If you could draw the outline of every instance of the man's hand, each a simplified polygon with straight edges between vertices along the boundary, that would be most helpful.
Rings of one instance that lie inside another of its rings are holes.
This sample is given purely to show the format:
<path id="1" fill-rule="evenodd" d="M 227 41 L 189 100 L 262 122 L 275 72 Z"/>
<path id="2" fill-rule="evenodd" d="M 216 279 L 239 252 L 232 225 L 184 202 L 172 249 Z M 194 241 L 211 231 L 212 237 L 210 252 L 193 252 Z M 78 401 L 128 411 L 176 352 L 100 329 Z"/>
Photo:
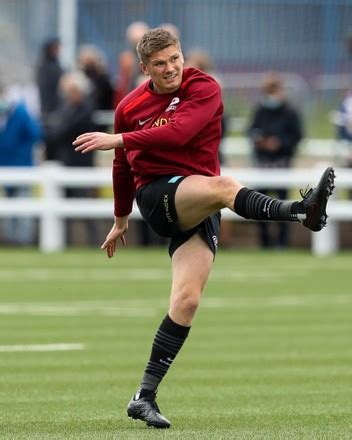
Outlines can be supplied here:
<path id="1" fill-rule="evenodd" d="M 267 138 L 265 144 L 265 149 L 270 152 L 274 152 L 278 151 L 281 145 L 280 139 L 278 137 L 274 136 L 271 136 Z"/>
<path id="2" fill-rule="evenodd" d="M 115 217 L 115 222 L 113 226 L 107 236 L 105 242 L 101 245 L 101 249 L 106 250 L 108 258 L 112 258 L 116 250 L 117 246 L 117 241 L 120 240 L 123 245 L 126 245 L 126 242 L 124 234 L 127 232 L 128 226 L 128 216 L 123 217 Z"/>
<path id="3" fill-rule="evenodd" d="M 123 147 L 122 136 L 118 134 L 109 134 L 101 132 L 92 132 L 88 133 L 85 133 L 77 137 L 73 144 L 76 152 L 87 153 L 96 150 L 110 150 L 118 147 Z"/>

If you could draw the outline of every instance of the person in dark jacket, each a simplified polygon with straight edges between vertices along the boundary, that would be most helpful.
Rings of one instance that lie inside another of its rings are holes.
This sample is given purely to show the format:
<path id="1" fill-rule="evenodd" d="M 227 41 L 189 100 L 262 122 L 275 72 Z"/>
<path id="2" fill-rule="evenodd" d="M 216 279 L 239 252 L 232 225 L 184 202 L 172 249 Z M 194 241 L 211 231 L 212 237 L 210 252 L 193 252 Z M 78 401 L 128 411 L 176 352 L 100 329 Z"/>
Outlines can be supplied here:
<path id="1" fill-rule="evenodd" d="M 84 73 L 76 71 L 64 74 L 60 80 L 59 86 L 63 101 L 59 110 L 55 113 L 55 117 L 48 123 L 47 138 L 51 141 L 55 141 L 58 145 L 57 158 L 63 165 L 71 167 L 88 167 L 93 166 L 93 154 L 91 153 L 84 157 L 77 157 L 72 148 L 72 140 L 80 134 L 86 131 L 96 131 L 96 126 L 93 121 L 93 115 L 95 108 L 93 101 L 90 95 L 91 91 L 91 83 Z"/>
<path id="2" fill-rule="evenodd" d="M 301 118 L 299 114 L 288 102 L 285 96 L 283 82 L 276 73 L 270 73 L 264 77 L 262 88 L 262 100 L 255 109 L 247 132 L 253 148 L 253 165 L 260 168 L 286 168 L 290 167 L 298 145 L 302 137 L 302 127 Z M 278 227 L 278 234 L 277 238 L 270 236 L 268 223 L 264 222 L 259 224 L 261 243 L 262 247 L 287 247 L 289 239 L 289 227 L 288 223 L 280 223 L 271 226 Z M 280 199 L 287 199 L 288 192 L 285 188 L 276 190 L 274 195 Z M 262 187 L 260 191 L 266 194 L 274 192 Z"/>
<path id="3" fill-rule="evenodd" d="M 93 121 L 93 115 L 95 107 L 91 95 L 91 83 L 84 73 L 79 71 L 64 73 L 60 81 L 59 85 L 63 100 L 62 106 L 53 119 L 51 125 L 49 125 L 47 134 L 49 141 L 56 142 L 59 147 L 57 154 L 57 158 L 64 166 L 71 167 L 90 167 L 94 166 L 94 153 L 89 153 L 86 155 L 76 155 L 72 147 L 72 140 L 86 131 L 95 131 L 97 127 Z M 66 198 L 91 198 L 96 197 L 96 190 L 93 188 L 66 188 Z M 87 240 L 90 245 L 95 245 L 97 238 L 97 226 L 95 220 L 81 220 L 87 232 Z M 67 243 L 72 244 L 74 240 L 74 225 L 73 221 L 68 221 L 67 226 Z"/>
<path id="4" fill-rule="evenodd" d="M 58 111 L 60 104 L 59 81 L 63 73 L 63 70 L 59 62 L 60 42 L 57 37 L 53 37 L 46 40 L 43 45 L 40 58 L 38 64 L 36 74 L 36 80 L 39 91 L 42 124 L 45 132 L 47 124 L 49 124 L 54 112 Z M 57 160 L 57 143 L 49 140 L 50 139 L 45 139 L 45 155 L 47 160 Z"/>
<path id="5" fill-rule="evenodd" d="M 85 73 L 92 83 L 92 95 L 96 110 L 113 110 L 114 106 L 114 88 L 105 64 L 103 55 L 94 45 L 86 45 L 81 47 L 78 58 L 78 64 L 81 70 Z M 101 124 L 100 129 L 106 130 L 109 128 L 108 124 Z"/>

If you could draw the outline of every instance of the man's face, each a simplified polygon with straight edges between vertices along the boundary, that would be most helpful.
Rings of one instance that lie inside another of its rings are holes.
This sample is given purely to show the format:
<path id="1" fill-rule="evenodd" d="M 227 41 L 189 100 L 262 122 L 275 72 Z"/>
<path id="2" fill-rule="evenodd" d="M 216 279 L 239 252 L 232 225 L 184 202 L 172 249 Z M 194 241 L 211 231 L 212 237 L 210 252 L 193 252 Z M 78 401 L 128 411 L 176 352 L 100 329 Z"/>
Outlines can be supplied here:
<path id="1" fill-rule="evenodd" d="M 178 90 L 181 84 L 182 80 L 183 67 L 184 61 L 182 53 L 178 47 L 173 45 L 161 50 L 153 53 L 146 65 L 141 62 L 141 67 L 145 75 L 150 75 L 156 92 L 162 94 L 172 93 Z"/>

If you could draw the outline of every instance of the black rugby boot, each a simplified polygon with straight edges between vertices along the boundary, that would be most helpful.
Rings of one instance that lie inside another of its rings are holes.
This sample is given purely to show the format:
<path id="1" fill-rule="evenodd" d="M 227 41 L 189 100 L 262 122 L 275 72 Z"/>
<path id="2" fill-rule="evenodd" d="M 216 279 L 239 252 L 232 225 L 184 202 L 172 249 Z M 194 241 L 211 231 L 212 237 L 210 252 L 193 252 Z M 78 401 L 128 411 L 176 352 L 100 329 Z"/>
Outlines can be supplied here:
<path id="1" fill-rule="evenodd" d="M 138 394 L 132 397 L 128 405 L 127 410 L 128 417 L 134 419 L 139 419 L 146 422 L 147 426 L 161 429 L 164 428 L 169 428 L 171 424 L 160 412 L 160 410 L 156 402 L 156 393 L 152 393 L 146 396 L 138 398 Z"/>
<path id="2" fill-rule="evenodd" d="M 327 220 L 326 207 L 329 197 L 332 195 L 334 187 L 335 172 L 333 167 L 328 167 L 323 174 L 316 188 L 310 189 L 304 193 L 300 190 L 303 199 L 300 203 L 303 209 L 306 214 L 306 218 L 302 222 L 304 226 L 313 231 L 319 231 L 326 226 Z"/>

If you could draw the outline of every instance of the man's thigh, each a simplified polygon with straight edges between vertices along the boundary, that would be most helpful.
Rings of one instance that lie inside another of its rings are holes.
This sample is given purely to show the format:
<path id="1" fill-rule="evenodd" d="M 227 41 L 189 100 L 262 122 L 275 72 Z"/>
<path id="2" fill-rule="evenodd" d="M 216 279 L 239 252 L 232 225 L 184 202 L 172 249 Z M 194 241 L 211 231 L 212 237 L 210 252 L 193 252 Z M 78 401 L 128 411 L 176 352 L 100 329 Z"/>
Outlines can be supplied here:
<path id="1" fill-rule="evenodd" d="M 219 234 L 220 224 L 220 212 L 216 212 L 207 216 L 199 216 L 198 209 L 202 209 L 202 205 L 201 201 L 195 202 L 195 196 L 190 193 L 187 189 L 193 186 L 188 183 L 181 192 L 180 203 L 184 205 L 182 210 L 187 211 L 185 204 L 181 200 L 191 198 L 192 202 L 186 204 L 197 212 L 197 221 L 193 222 L 191 227 L 186 230 L 180 227 L 178 210 L 176 207 L 176 198 L 179 191 L 179 187 L 186 181 L 190 182 L 194 181 L 193 177 L 209 182 L 209 178 L 201 176 L 191 176 L 187 177 L 177 176 L 165 176 L 143 187 L 137 191 L 137 201 L 141 214 L 152 229 L 161 236 L 170 237 L 171 241 L 169 251 L 170 256 L 196 233 L 200 235 L 215 256 Z M 198 189 L 199 197 L 202 197 L 200 188 Z M 196 207 L 192 206 L 196 202 Z"/>
<path id="2" fill-rule="evenodd" d="M 210 177 L 195 175 L 185 178 L 178 186 L 175 197 L 175 205 L 178 217 L 179 226 L 183 230 L 188 230 L 199 224 L 210 215 L 218 211 L 224 207 L 222 203 L 219 203 L 218 194 L 218 177 Z"/>
<path id="3" fill-rule="evenodd" d="M 186 177 L 180 176 L 164 176 L 137 190 L 136 198 L 139 209 L 143 217 L 147 223 L 158 235 L 166 237 L 171 237 L 180 232 L 175 204 L 175 194 L 180 183 Z"/>

